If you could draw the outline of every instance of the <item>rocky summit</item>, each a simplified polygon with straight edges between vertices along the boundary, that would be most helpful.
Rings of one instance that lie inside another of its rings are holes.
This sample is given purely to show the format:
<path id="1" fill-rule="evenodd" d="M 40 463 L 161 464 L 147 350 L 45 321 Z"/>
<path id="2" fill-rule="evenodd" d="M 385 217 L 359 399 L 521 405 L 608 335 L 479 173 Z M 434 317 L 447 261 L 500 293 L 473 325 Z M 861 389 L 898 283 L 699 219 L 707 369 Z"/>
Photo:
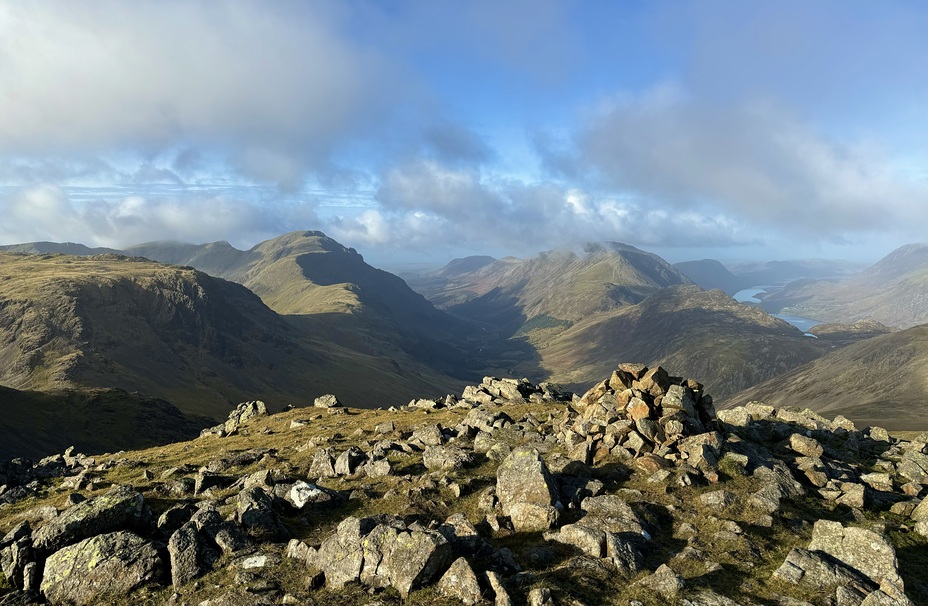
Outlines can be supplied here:
<path id="1" fill-rule="evenodd" d="M 689 606 L 909 605 L 927 603 L 928 523 L 928 434 L 902 439 L 878 427 L 858 428 L 843 416 L 829 420 L 811 411 L 754 402 L 718 413 L 701 383 L 639 364 L 623 364 L 581 396 L 523 379 L 488 377 L 457 395 L 416 399 L 396 410 L 347 409 L 333 393 L 317 399 L 314 406 L 271 414 L 260 400 L 240 404 L 224 422 L 190 441 L 138 451 L 90 456 L 72 450 L 34 462 L 23 459 L 0 462 L 0 604 L 142 604 L 204 606 L 286 604 L 477 604 L 549 606 L 679 604 Z"/>

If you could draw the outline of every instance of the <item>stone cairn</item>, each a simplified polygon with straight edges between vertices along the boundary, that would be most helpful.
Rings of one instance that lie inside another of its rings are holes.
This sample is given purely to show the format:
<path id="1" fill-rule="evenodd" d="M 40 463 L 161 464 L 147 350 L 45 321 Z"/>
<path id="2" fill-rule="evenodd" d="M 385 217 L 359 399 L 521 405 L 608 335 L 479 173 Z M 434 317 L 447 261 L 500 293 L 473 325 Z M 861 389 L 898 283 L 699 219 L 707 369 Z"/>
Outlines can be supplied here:
<path id="1" fill-rule="evenodd" d="M 720 434 L 715 431 L 715 412 L 711 396 L 705 393 L 701 384 L 691 379 L 672 377 L 660 366 L 651 369 L 641 364 L 623 363 L 606 379 L 598 383 L 570 406 L 579 414 L 565 416 L 557 439 L 575 449 L 586 449 L 587 453 L 579 458 L 589 463 L 608 454 L 627 459 L 636 459 L 639 466 L 654 471 L 669 465 L 685 463 L 702 471 L 709 471 L 714 468 L 722 441 Z"/>

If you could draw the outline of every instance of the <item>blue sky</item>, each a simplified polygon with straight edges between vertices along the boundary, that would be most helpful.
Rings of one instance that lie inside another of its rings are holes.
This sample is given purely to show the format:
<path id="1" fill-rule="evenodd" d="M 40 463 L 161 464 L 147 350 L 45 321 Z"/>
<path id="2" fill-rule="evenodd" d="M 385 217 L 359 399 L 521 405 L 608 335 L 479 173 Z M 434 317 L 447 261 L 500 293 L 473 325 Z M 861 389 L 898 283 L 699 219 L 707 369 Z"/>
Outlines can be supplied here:
<path id="1" fill-rule="evenodd" d="M 919 1 L 686 1 L 623 2 L 522 0 L 460 1 L 95 1 L 0 2 L 0 243 L 52 240 L 116 247 L 165 238 L 197 242 L 227 240 L 242 248 L 287 231 L 319 228 L 382 267 L 418 260 L 440 263 L 466 254 L 524 255 L 599 240 L 616 240 L 656 252 L 672 261 L 711 257 L 724 260 L 823 257 L 875 260 L 899 245 L 928 238 L 928 6 Z"/>

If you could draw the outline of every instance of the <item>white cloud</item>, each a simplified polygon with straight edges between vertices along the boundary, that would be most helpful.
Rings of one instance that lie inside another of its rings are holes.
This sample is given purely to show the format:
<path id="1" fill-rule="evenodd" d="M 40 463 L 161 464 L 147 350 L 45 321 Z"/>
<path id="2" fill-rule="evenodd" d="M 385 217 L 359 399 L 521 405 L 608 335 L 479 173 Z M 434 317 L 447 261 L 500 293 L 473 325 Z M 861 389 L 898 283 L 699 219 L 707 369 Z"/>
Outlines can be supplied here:
<path id="1" fill-rule="evenodd" d="M 565 162 L 562 149 L 552 155 L 553 161 L 568 169 L 572 178 L 619 192 L 629 192 L 666 208 L 725 216 L 760 226 L 836 238 L 843 234 L 892 228 L 906 220 L 928 220 L 928 187 L 916 183 L 893 169 L 895 160 L 874 143 L 838 141 L 769 102 L 746 103 L 734 106 L 704 105 L 682 94 L 670 94 L 667 87 L 637 96 L 621 95 L 599 105 L 574 135 L 574 155 Z"/>
<path id="2" fill-rule="evenodd" d="M 97 197 L 87 200 L 77 201 L 61 188 L 49 186 L 37 186 L 0 194 L 0 215 L 5 218 L 0 224 L 0 241 L 11 243 L 39 241 L 72 241 L 88 245 L 118 248 L 153 240 L 174 240 L 196 242 L 226 240 L 248 247 L 260 239 L 276 236 L 292 226 L 278 216 L 271 216 L 256 204 L 217 195 L 186 196 L 182 199 L 167 197 L 147 197 L 139 195 Z"/>
<path id="3" fill-rule="evenodd" d="M 330 155 L 346 138 L 374 127 L 383 110 L 404 88 L 390 85 L 395 73 L 380 57 L 340 37 L 335 19 L 323 3 L 202 1 L 128 2 L 103 0 L 95 2 L 2 3 L 0 12 L 0 153 L 35 154 L 106 151 L 123 147 L 156 150 L 184 142 L 233 150 L 239 167 L 258 176 L 290 183 L 298 182 L 305 170 L 326 166 Z"/>
<path id="4" fill-rule="evenodd" d="M 336 238 L 381 257 L 387 257 L 399 250 L 437 257 L 445 257 L 482 252 L 513 254 L 531 254 L 544 249 L 579 246 L 591 241 L 616 240 L 634 245 L 672 247 L 699 246 L 709 242 L 715 245 L 742 245 L 755 242 L 756 236 L 738 222 L 719 215 L 710 216 L 695 212 L 670 211 L 650 205 L 640 199 L 610 195 L 554 183 L 532 183 L 483 177 L 477 170 L 446 166 L 433 161 L 418 161 L 392 168 L 377 194 L 381 208 L 368 210 L 352 217 L 338 217 L 326 228 Z"/>

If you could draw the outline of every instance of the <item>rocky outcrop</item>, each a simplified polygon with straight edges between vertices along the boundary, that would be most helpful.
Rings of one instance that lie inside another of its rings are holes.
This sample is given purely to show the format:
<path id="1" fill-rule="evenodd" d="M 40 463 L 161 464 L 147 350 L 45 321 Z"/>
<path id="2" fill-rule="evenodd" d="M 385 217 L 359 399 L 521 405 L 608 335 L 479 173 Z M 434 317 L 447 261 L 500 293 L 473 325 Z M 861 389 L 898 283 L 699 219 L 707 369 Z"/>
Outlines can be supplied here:
<path id="1" fill-rule="evenodd" d="M 373 519 L 346 518 L 338 527 L 337 531 L 320 545 L 317 561 L 324 574 L 328 586 L 337 589 L 348 583 L 357 581 L 375 588 L 393 587 L 405 598 L 414 587 L 418 587 L 435 579 L 445 572 L 451 556 L 451 547 L 447 540 L 439 533 L 415 526 L 408 527 L 400 520 L 392 518 L 376 525 Z"/>
<path id="2" fill-rule="evenodd" d="M 120 600 L 157 603 L 270 604 L 315 602 L 323 585 L 347 604 L 445 599 L 467 604 L 676 603 L 709 606 L 740 604 L 905 605 L 928 594 L 910 572 L 927 535 L 928 434 L 905 442 L 876 427 L 860 430 L 844 418 L 829 420 L 809 411 L 752 404 L 713 416 L 710 398 L 696 381 L 674 377 L 662 369 L 623 363 L 610 378 L 568 402 L 530 390 L 527 381 L 492 379 L 465 391 L 487 400 L 450 397 L 421 401 L 393 412 L 344 409 L 304 422 L 305 410 L 251 418 L 236 428 L 237 438 L 218 442 L 212 436 L 166 449 L 77 460 L 72 454 L 41 463 L 48 476 L 24 463 L 5 467 L 16 477 L 32 478 L 29 495 L 0 508 L 0 556 L 6 603 L 108 603 L 93 572 L 74 576 L 60 571 L 81 558 L 106 563 L 114 578 L 138 577 L 145 590 L 125 597 L 138 586 L 120 585 Z M 108 484 L 134 476 L 133 487 Z M 210 452 L 214 444 L 233 445 Z"/>
<path id="3" fill-rule="evenodd" d="M 202 430 L 201 436 L 211 435 L 215 435 L 219 437 L 234 435 L 244 423 L 256 417 L 265 416 L 269 413 L 263 401 L 258 400 L 240 403 L 230 412 L 226 421 L 222 424 Z"/>
<path id="4" fill-rule="evenodd" d="M 711 396 L 703 392 L 703 386 L 694 380 L 672 377 L 661 367 L 649 368 L 640 364 L 621 364 L 611 376 L 597 384 L 571 405 L 578 415 L 566 417 L 560 428 L 559 439 L 575 447 L 585 463 L 611 456 L 637 460 L 638 465 L 654 470 L 681 461 L 702 471 L 715 467 L 722 438 L 714 433 L 715 414 Z"/>

